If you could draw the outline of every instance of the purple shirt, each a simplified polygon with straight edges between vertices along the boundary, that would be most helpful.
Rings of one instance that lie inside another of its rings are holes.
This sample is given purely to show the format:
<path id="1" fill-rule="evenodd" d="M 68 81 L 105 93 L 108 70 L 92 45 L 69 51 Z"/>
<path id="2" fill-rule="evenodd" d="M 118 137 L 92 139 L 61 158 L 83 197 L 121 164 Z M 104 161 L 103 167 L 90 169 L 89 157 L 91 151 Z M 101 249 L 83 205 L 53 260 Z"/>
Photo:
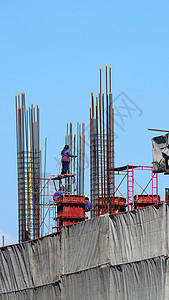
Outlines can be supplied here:
<path id="1" fill-rule="evenodd" d="M 68 151 L 70 150 L 66 150 L 65 152 L 64 150 L 64 155 L 70 157 L 75 157 L 77 155 L 73 155 Z"/>
<path id="2" fill-rule="evenodd" d="M 72 155 L 69 151 L 70 150 L 65 150 L 62 155 L 62 160 L 60 161 L 65 162 L 69 162 L 69 157 L 76 157 L 76 155 Z"/>

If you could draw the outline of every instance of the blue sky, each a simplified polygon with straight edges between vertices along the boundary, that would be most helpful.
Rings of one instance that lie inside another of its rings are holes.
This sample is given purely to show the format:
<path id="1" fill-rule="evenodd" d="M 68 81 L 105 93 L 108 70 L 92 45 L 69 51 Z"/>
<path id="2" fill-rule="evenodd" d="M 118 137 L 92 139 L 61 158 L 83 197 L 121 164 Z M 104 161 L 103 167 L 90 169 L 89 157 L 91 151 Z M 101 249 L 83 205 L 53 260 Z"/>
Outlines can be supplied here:
<path id="1" fill-rule="evenodd" d="M 2 233 L 6 236 L 6 242 L 17 242 L 17 181 L 16 158 L 15 115 L 14 95 L 25 91 L 27 107 L 32 102 L 40 106 L 41 132 L 41 149 L 44 150 L 44 137 L 48 136 L 47 157 L 47 173 L 57 173 L 56 158 L 60 157 L 60 150 L 63 146 L 66 127 L 66 123 L 71 121 L 75 125 L 77 121 L 89 123 L 90 92 L 93 91 L 96 96 L 99 89 L 99 67 L 105 68 L 106 64 L 112 67 L 113 93 L 115 98 L 123 91 L 143 112 L 140 117 L 135 112 L 130 120 L 129 116 L 125 118 L 124 131 L 116 125 L 116 132 L 118 136 L 115 147 L 116 153 L 116 166 L 127 164 L 139 164 L 150 165 L 152 161 L 151 140 L 154 134 L 146 129 L 150 127 L 154 128 L 169 129 L 168 119 L 169 105 L 169 21 L 168 17 L 169 7 L 168 1 L 83 1 L 19 1 L 5 1 L 0 1 L 0 76 L 1 94 L 0 98 L 1 108 L 0 128 L 1 134 L 1 171 L 0 175 L 1 189 L 0 199 L 1 203 L 0 216 L 0 245 Z M 169 187 L 169 177 L 160 174 L 160 191 L 162 198 L 164 194 L 164 187 Z M 86 193 L 89 193 L 89 170 L 86 170 Z"/>

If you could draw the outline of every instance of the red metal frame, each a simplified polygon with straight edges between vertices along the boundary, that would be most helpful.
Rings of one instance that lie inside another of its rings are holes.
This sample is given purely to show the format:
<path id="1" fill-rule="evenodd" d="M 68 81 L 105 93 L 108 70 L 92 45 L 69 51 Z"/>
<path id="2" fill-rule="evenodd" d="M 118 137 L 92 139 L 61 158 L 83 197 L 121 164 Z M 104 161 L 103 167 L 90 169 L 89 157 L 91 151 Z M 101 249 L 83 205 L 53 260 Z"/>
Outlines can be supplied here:
<path id="1" fill-rule="evenodd" d="M 152 196 L 154 195 L 135 195 L 134 198 L 134 209 L 137 209 L 152 205 L 155 205 L 157 201 L 155 197 Z M 161 201 L 161 198 L 158 194 L 158 203 L 162 202 Z"/>
<path id="2" fill-rule="evenodd" d="M 122 181 L 127 177 L 127 191 L 123 193 L 119 190 L 120 184 L 117 188 L 115 185 L 116 192 L 120 194 L 113 197 L 106 197 L 103 202 L 102 196 L 99 199 L 95 209 L 98 211 L 98 215 L 101 215 L 105 213 L 105 211 L 111 211 L 111 207 L 115 213 L 126 211 L 126 205 L 129 211 L 129 205 L 132 205 L 132 209 L 160 203 L 160 198 L 158 195 L 158 174 L 153 174 L 153 166 L 142 166 L 128 165 L 121 168 L 117 168 L 118 174 L 125 176 Z M 61 198 L 54 204 L 53 198 L 54 192 L 55 194 L 55 189 L 52 182 L 55 175 L 51 175 L 49 179 L 41 179 L 43 186 L 41 189 L 41 199 L 45 199 L 41 203 L 41 209 L 42 208 L 40 217 L 42 221 L 41 224 L 41 228 L 46 228 L 46 233 L 44 229 L 41 231 L 41 235 L 48 234 L 56 230 L 61 222 L 61 226 L 67 225 L 81 221 L 85 219 L 85 201 L 81 207 L 81 205 L 84 200 L 84 196 L 74 195 L 75 191 L 75 188 L 72 189 L 73 193 L 69 194 L 68 196 L 64 195 L 62 200 Z M 151 189 L 152 193 L 147 194 L 147 185 L 145 189 L 143 189 L 137 180 L 135 175 L 137 170 L 146 171 L 150 171 L 150 177 Z M 135 189 L 134 190 L 135 184 L 141 188 L 142 192 L 137 201 L 134 193 Z"/>
<path id="3" fill-rule="evenodd" d="M 153 173 L 153 167 L 151 166 L 143 166 L 127 165 L 127 210 L 129 210 L 130 199 L 131 200 L 133 201 L 134 193 L 134 183 L 136 183 L 139 187 L 143 189 L 139 184 L 134 177 L 134 170 L 147 170 L 151 172 L 152 190 L 152 199 L 153 203 L 158 204 L 159 199 L 158 196 L 158 175 L 157 173 Z M 155 190 L 155 194 L 154 192 Z M 146 194 L 146 191 L 145 192 Z"/>
<path id="4" fill-rule="evenodd" d="M 40 182 L 44 185 L 41 188 L 41 209 L 40 213 L 41 223 L 41 237 L 45 234 L 49 234 L 57 230 L 62 226 L 67 225 L 82 221 L 86 219 L 85 214 L 85 197 L 83 196 L 75 195 L 75 184 L 73 180 L 72 184 L 73 188 L 71 193 L 67 192 L 55 202 L 54 203 L 53 196 L 56 190 L 52 181 L 59 176 L 54 175 L 50 175 L 50 178 L 42 178 Z M 58 225 L 60 220 L 61 226 Z"/>
<path id="5" fill-rule="evenodd" d="M 151 166 L 130 165 L 129 165 L 126 165 L 126 166 L 118 168 L 114 168 L 116 172 L 117 170 L 118 174 L 123 175 L 126 177 L 127 177 L 127 190 L 126 195 L 127 195 L 126 199 L 127 205 L 127 210 L 129 210 L 129 207 L 131 204 L 133 209 L 134 207 L 134 186 L 135 184 L 141 188 L 142 189 L 142 193 L 144 193 L 147 195 L 149 195 L 146 190 L 150 182 L 151 182 L 151 193 L 150 197 L 152 197 L 152 202 L 153 204 L 157 204 L 159 203 L 158 190 L 158 173 L 153 173 L 153 167 Z M 135 171 L 137 171 L 138 170 L 145 171 L 149 171 L 150 173 L 150 180 L 147 186 L 143 189 L 136 179 L 135 176 Z M 123 196 L 118 187 L 116 190 L 117 191 Z M 120 172 L 122 172 L 122 173 L 118 173 Z"/>
<path id="6" fill-rule="evenodd" d="M 115 214 L 122 212 L 125 212 L 126 210 L 126 198 L 122 197 L 114 197 L 109 199 L 107 199 L 109 200 L 105 199 L 104 204 L 105 207 L 103 207 L 103 200 L 101 199 L 99 199 L 98 204 L 98 215 L 100 215 L 104 214 L 105 209 L 107 211 L 112 211 L 112 208 L 110 207 L 112 204 L 113 202 L 114 210 L 113 209 L 114 213 Z"/>
<path id="7" fill-rule="evenodd" d="M 73 224 L 85 220 L 85 197 L 83 196 L 67 195 L 63 195 L 56 201 L 57 211 L 57 217 L 54 217 L 55 222 L 56 220 L 56 225 L 52 227 L 55 228 L 57 228 L 57 230 L 60 230 L 62 226 Z"/>

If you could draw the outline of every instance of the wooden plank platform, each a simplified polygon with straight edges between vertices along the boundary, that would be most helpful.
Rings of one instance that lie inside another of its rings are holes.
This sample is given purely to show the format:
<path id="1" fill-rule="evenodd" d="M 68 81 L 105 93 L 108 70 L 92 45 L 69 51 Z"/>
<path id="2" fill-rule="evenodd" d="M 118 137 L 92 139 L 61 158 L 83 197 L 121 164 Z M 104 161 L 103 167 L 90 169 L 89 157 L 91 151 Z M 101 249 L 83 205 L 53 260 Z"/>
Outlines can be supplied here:
<path id="1" fill-rule="evenodd" d="M 59 180 L 64 179 L 70 177 L 68 178 L 73 177 L 75 177 L 76 174 L 65 174 L 61 175 L 57 175 L 56 177 L 51 178 L 51 180 Z"/>

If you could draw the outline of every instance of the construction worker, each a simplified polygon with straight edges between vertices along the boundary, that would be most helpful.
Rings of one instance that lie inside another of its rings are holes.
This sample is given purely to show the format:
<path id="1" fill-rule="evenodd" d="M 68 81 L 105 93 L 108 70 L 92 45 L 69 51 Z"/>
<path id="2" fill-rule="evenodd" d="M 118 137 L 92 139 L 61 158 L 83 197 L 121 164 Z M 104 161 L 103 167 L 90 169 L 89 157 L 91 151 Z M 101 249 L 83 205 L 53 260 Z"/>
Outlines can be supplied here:
<path id="1" fill-rule="evenodd" d="M 85 210 L 86 212 L 90 211 L 90 203 L 89 199 L 87 195 L 85 195 Z"/>
<path id="2" fill-rule="evenodd" d="M 55 203 L 62 195 L 63 195 L 61 191 L 56 191 L 54 194 L 53 199 Z"/>
<path id="3" fill-rule="evenodd" d="M 31 240 L 30 239 L 30 233 L 28 228 L 26 228 L 25 233 L 25 241 Z"/>
<path id="4" fill-rule="evenodd" d="M 69 157 L 77 157 L 77 155 L 72 155 L 69 150 L 69 145 L 65 145 L 62 151 L 61 150 L 62 160 L 61 158 L 62 164 L 62 169 L 61 173 L 62 175 L 67 174 L 67 173 L 69 169 Z"/>
<path id="5" fill-rule="evenodd" d="M 53 198 L 53 199 L 55 203 L 58 199 L 59 201 L 59 199 L 63 194 L 64 190 L 64 186 L 62 185 L 59 189 L 59 190 L 55 192 Z"/>

